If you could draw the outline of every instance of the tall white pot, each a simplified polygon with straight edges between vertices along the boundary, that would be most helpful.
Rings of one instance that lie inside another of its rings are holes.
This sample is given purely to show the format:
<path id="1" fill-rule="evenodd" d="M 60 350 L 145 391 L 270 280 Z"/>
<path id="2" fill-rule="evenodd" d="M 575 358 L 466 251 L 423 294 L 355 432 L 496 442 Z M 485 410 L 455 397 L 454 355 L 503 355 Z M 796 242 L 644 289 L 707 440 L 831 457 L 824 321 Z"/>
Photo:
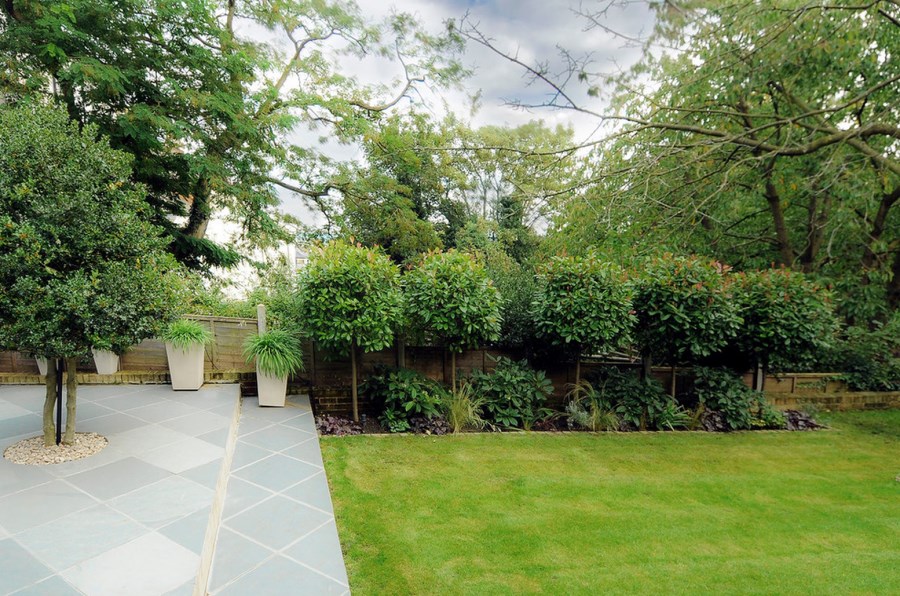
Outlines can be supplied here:
<path id="1" fill-rule="evenodd" d="M 34 356 L 35 360 L 37 364 L 38 369 L 41 376 L 46 376 L 48 371 L 48 362 L 47 358 L 39 356 Z"/>
<path id="2" fill-rule="evenodd" d="M 258 400 L 260 406 L 284 407 L 286 398 L 287 384 L 287 376 L 279 377 L 261 372 L 257 365 L 257 372 L 256 376 L 257 380 Z"/>
<path id="3" fill-rule="evenodd" d="M 93 357 L 98 374 L 105 375 L 115 374 L 119 368 L 119 355 L 116 354 L 110 351 L 92 348 Z"/>
<path id="4" fill-rule="evenodd" d="M 167 342 L 166 348 L 170 377 L 173 391 L 186 390 L 196 391 L 204 384 L 204 365 L 205 349 L 203 344 L 196 344 L 184 349 L 179 348 Z"/>

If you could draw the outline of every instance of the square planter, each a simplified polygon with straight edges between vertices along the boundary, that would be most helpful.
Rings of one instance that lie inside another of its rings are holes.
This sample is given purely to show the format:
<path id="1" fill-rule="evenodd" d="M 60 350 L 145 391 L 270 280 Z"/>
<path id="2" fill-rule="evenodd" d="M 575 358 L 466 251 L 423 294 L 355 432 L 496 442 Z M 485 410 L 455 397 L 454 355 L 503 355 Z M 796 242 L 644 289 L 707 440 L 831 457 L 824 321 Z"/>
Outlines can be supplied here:
<path id="1" fill-rule="evenodd" d="M 105 375 L 115 374 L 119 368 L 119 355 L 116 354 L 110 351 L 92 348 L 93 357 L 98 374 Z"/>
<path id="2" fill-rule="evenodd" d="M 34 358 L 37 364 L 38 369 L 41 376 L 46 376 L 48 371 L 48 362 L 47 358 L 39 356 L 35 356 Z"/>
<path id="3" fill-rule="evenodd" d="M 258 366 L 256 375 L 259 406 L 284 407 L 286 399 L 287 381 L 287 377 L 277 377 L 264 373 L 260 373 Z"/>
<path id="4" fill-rule="evenodd" d="M 204 367 L 205 349 L 203 344 L 192 345 L 184 350 L 166 342 L 166 350 L 172 389 L 178 391 L 185 390 L 196 391 L 204 384 Z"/>

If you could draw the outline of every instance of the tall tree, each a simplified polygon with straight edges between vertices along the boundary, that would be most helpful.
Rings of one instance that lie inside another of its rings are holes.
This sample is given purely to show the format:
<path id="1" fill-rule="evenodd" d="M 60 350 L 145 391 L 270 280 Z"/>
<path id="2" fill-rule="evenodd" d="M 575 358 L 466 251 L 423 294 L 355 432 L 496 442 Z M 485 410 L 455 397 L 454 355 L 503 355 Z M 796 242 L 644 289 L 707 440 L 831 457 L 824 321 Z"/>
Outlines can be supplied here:
<path id="1" fill-rule="evenodd" d="M 398 14 L 382 25 L 369 24 L 353 2 L 341 0 L 319 2 L 270 0 L 259 2 L 196 0 L 174 3 L 161 0 L 56 0 L 49 2 L 6 0 L 0 6 L 0 53 L 8 58 L 0 62 L 0 93 L 12 98 L 57 93 L 74 121 L 96 124 L 113 145 L 134 154 L 134 178 L 147 186 L 154 222 L 166 228 L 172 239 L 171 249 L 181 261 L 198 268 L 235 263 L 237 254 L 206 239 L 206 228 L 213 210 L 224 209 L 243 224 L 249 236 L 278 232 L 270 216 L 278 185 L 312 200 L 328 194 L 328 182 L 308 176 L 316 150 L 293 143 L 291 133 L 301 126 L 329 126 L 333 135 L 348 140 L 364 131 L 370 115 L 392 108 L 426 80 L 437 85 L 454 80 L 461 72 L 453 57 L 457 44 L 452 36 L 440 38 L 427 35 L 410 15 Z M 343 71 L 345 64 L 374 55 L 393 57 L 403 73 L 385 85 L 365 86 Z M 240 36 L 238 31 L 255 31 L 264 42 Z"/>
<path id="2" fill-rule="evenodd" d="M 68 121 L 65 110 L 37 105 L 0 109 L 0 241 L 0 346 L 54 359 L 65 358 L 68 370 L 65 444 L 74 442 L 76 411 L 76 364 L 94 346 L 118 352 L 158 332 L 160 327 L 176 316 L 180 284 L 174 259 L 164 252 L 163 230 L 151 224 L 145 216 L 144 188 L 130 182 L 130 155 L 111 149 L 107 141 L 97 139 L 97 126 L 79 127 Z M 53 443 L 56 370 L 51 366 L 47 376 L 47 392 L 44 410 L 44 443 Z"/>

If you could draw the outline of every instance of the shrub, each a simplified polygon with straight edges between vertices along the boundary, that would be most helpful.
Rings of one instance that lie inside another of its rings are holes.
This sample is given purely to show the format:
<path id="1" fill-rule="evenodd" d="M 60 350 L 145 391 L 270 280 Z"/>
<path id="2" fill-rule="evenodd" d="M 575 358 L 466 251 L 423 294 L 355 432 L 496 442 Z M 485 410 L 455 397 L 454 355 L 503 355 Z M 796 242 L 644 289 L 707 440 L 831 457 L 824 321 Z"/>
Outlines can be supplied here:
<path id="1" fill-rule="evenodd" d="M 430 419 L 439 415 L 439 409 L 444 392 L 439 384 L 409 369 L 391 369 L 380 368 L 375 375 L 371 376 L 360 387 L 360 391 L 376 404 L 383 407 L 383 412 L 379 420 L 392 432 L 402 432 L 410 429 L 410 419 L 417 416 Z"/>
<path id="2" fill-rule="evenodd" d="M 759 393 L 746 386 L 741 379 L 729 370 L 703 367 L 694 367 L 694 392 L 698 401 L 706 410 L 719 413 L 722 417 L 728 430 L 750 429 L 752 427 L 754 410 L 758 410 L 761 397 Z"/>
<path id="3" fill-rule="evenodd" d="M 660 417 L 672 400 L 654 378 L 641 379 L 635 375 L 609 366 L 597 372 L 594 386 L 604 402 L 609 404 L 626 427 L 644 430 L 651 428 L 657 428 Z"/>
<path id="4" fill-rule="evenodd" d="M 720 352 L 737 336 L 741 322 L 738 304 L 734 298 L 732 283 L 727 274 L 728 268 L 720 263 L 695 257 L 667 257 L 649 261 L 637 281 L 634 298 L 634 306 L 637 316 L 635 336 L 641 353 L 671 363 L 693 363 Z"/>
<path id="5" fill-rule="evenodd" d="M 501 427 L 530 429 L 532 424 L 551 415 L 551 411 L 543 405 L 553 390 L 553 386 L 543 371 L 537 371 L 531 368 L 525 360 L 517 362 L 505 357 L 501 357 L 496 360 L 496 369 L 490 373 L 475 370 L 470 379 L 473 393 L 484 400 L 484 415 L 487 420 Z"/>
<path id="6" fill-rule="evenodd" d="M 170 324 L 161 335 L 162 340 L 173 345 L 178 349 L 185 350 L 196 345 L 205 345 L 211 342 L 213 338 L 212 334 L 209 329 L 197 321 L 188 319 L 178 319 Z"/>
<path id="7" fill-rule="evenodd" d="M 573 386 L 567 395 L 569 400 L 566 406 L 566 413 L 568 417 L 569 426 L 594 431 L 619 431 L 620 422 L 613 406 L 607 401 L 602 393 L 596 390 L 588 380 L 581 380 Z"/>
<path id="8" fill-rule="evenodd" d="M 484 428 L 485 422 L 481 415 L 485 402 L 482 397 L 474 395 L 471 384 L 464 382 L 459 385 L 457 390 L 452 392 L 445 397 L 441 405 L 452 432 L 457 433 L 468 429 L 479 430 Z"/>

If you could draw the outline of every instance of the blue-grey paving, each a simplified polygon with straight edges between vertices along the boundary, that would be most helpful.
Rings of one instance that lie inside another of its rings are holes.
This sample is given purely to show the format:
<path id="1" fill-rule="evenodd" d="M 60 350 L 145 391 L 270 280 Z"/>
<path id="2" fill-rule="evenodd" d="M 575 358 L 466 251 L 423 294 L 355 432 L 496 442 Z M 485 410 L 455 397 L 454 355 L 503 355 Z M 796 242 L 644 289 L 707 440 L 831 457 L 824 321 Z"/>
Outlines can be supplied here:
<path id="1" fill-rule="evenodd" d="M 312 413 L 307 396 L 291 397 L 285 408 L 260 408 L 255 398 L 245 398 L 242 411 L 208 588 L 209 593 L 214 595 L 321 594 L 349 594 L 348 583 Z"/>
<path id="2" fill-rule="evenodd" d="M 211 514 L 222 480 L 228 478 L 221 527 L 208 536 L 218 536 L 209 591 L 226 594 L 311 594 L 348 592 L 347 581 L 308 399 L 300 398 L 284 409 L 258 408 L 255 399 L 244 402 L 240 427 L 233 428 L 240 399 L 237 385 L 207 385 L 197 392 L 173 392 L 168 385 L 105 385 L 79 387 L 78 431 L 95 431 L 109 438 L 109 444 L 101 453 L 83 460 L 48 466 L 21 466 L 0 458 L 0 594 L 29 594 L 148 595 L 205 593 L 197 586 L 208 525 L 220 518 Z M 42 386 L 0 386 L 0 451 L 18 441 L 41 433 Z M 229 477 L 226 468 L 229 439 L 238 438 Z"/>

